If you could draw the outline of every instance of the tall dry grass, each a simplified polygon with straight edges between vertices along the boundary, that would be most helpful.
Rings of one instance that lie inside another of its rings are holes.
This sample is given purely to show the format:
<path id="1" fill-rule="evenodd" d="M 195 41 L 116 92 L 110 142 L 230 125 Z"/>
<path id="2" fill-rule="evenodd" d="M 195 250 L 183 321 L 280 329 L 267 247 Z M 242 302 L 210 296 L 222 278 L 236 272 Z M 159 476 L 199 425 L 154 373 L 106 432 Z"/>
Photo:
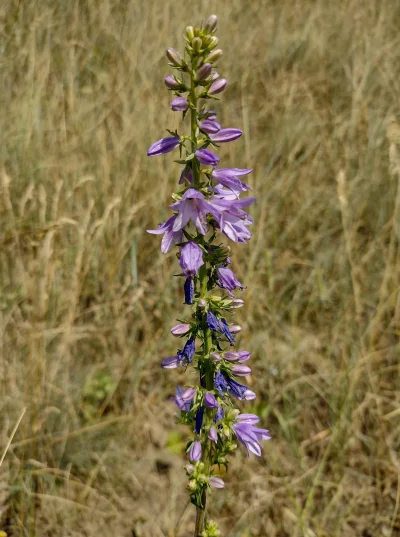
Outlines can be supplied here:
<path id="1" fill-rule="evenodd" d="M 400 103 L 400 5 L 392 0 L 280 0 L 181 3 L 108 0 L 35 1 L 3 0 L 0 5 L 0 157 L 0 354 L 0 457 L 6 453 L 0 472 L 0 527 L 10 536 L 92 536 L 100 534 L 140 537 L 180 537 L 190 535 L 194 514 L 187 504 L 183 466 L 186 431 L 173 425 L 173 407 L 167 399 L 183 376 L 161 372 L 158 362 L 176 349 L 168 328 L 184 310 L 174 255 L 161 256 L 158 240 L 143 231 L 166 219 L 169 196 L 180 172 L 169 156 L 148 160 L 145 149 L 179 121 L 170 110 L 162 78 L 169 73 L 163 51 L 168 46 L 182 47 L 182 29 L 215 11 L 220 19 L 219 37 L 226 54 L 219 69 L 231 82 L 217 109 L 224 125 L 242 128 L 246 136 L 221 151 L 226 166 L 255 167 L 252 183 L 258 201 L 252 212 L 254 237 L 247 247 L 233 246 L 234 270 L 248 286 L 239 319 L 244 327 L 239 346 L 253 351 L 252 387 L 260 394 L 254 407 L 273 434 L 261 459 L 247 461 L 243 452 L 234 459 L 225 490 L 212 495 L 211 510 L 229 537 L 399 536 L 400 467 L 399 298 L 400 126 L 396 120 Z"/>

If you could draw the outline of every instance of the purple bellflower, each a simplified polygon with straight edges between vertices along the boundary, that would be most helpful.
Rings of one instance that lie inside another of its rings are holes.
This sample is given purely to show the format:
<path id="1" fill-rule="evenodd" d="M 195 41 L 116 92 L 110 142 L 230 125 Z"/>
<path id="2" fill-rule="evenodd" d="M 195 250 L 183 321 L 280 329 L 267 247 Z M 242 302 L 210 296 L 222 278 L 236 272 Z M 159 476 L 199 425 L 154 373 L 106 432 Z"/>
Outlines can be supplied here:
<path id="1" fill-rule="evenodd" d="M 201 248 L 195 242 L 191 241 L 182 247 L 179 262 L 183 272 L 186 277 L 193 276 L 198 274 L 199 268 L 204 264 L 203 257 L 203 252 Z"/>
<path id="2" fill-rule="evenodd" d="M 175 111 L 183 112 L 187 110 L 188 108 L 188 101 L 182 97 L 177 97 L 171 101 L 170 105 L 172 110 Z"/>
<path id="3" fill-rule="evenodd" d="M 179 358 L 181 362 L 187 361 L 190 364 L 192 361 L 195 351 L 195 339 L 196 338 L 192 337 L 187 340 L 187 341 L 184 346 L 183 350 L 179 350 L 177 351 L 177 355 Z"/>
<path id="4" fill-rule="evenodd" d="M 199 161 L 201 163 L 205 165 L 212 166 L 216 167 L 220 161 L 220 158 L 210 151 L 206 149 L 198 149 L 200 150 L 196 150 L 195 155 Z"/>
<path id="5" fill-rule="evenodd" d="M 219 218 L 220 209 L 215 207 L 206 201 L 203 194 L 194 188 L 190 188 L 185 193 L 180 200 L 169 206 L 178 212 L 172 227 L 173 233 L 182 230 L 191 220 L 201 234 L 205 235 L 207 232 L 207 214 L 210 213 Z"/>
<path id="6" fill-rule="evenodd" d="M 214 180 L 218 181 L 222 185 L 232 190 L 235 190 L 239 192 L 244 191 L 250 190 L 250 186 L 240 180 L 239 177 L 251 173 L 252 169 L 236 169 L 222 168 L 220 169 L 214 169 L 211 175 Z"/>
<path id="7" fill-rule="evenodd" d="M 221 489 L 225 487 L 225 483 L 224 482 L 221 478 L 217 477 L 211 477 L 209 480 L 209 485 L 214 488 Z"/>
<path id="8" fill-rule="evenodd" d="M 189 457 L 191 461 L 196 462 L 200 460 L 202 455 L 202 449 L 201 444 L 199 440 L 197 440 L 192 443 L 191 449 L 190 447 Z"/>
<path id="9" fill-rule="evenodd" d="M 184 288 L 185 304 L 189 305 L 193 304 L 194 294 L 194 282 L 192 277 L 187 277 L 184 284 Z"/>
<path id="10" fill-rule="evenodd" d="M 204 407 L 200 407 L 197 412 L 196 414 L 195 423 L 195 428 L 194 432 L 196 432 L 196 434 L 200 434 L 203 422 L 204 410 L 205 410 Z"/>
<path id="11" fill-rule="evenodd" d="M 218 434 L 217 430 L 215 426 L 211 426 L 208 435 L 208 437 L 211 441 L 216 442 L 218 439 Z"/>
<path id="12" fill-rule="evenodd" d="M 163 224 L 159 225 L 158 229 L 154 230 L 147 230 L 148 233 L 155 234 L 164 234 L 161 245 L 161 249 L 162 253 L 166 253 L 171 250 L 174 245 L 182 241 L 183 233 L 181 229 L 174 231 L 173 227 L 176 219 L 176 214 L 170 218 Z"/>
<path id="13" fill-rule="evenodd" d="M 225 89 L 227 85 L 227 80 L 223 78 L 222 78 L 213 82 L 213 83 L 209 89 L 208 92 L 209 95 L 215 95 L 220 93 L 225 90 Z"/>
<path id="14" fill-rule="evenodd" d="M 159 140 L 152 145 L 149 149 L 147 153 L 148 156 L 154 156 L 167 153 L 171 151 L 180 145 L 180 137 L 168 137 Z"/>
<path id="15" fill-rule="evenodd" d="M 220 287 L 227 290 L 231 296 L 233 296 L 231 292 L 238 288 L 243 290 L 243 286 L 237 279 L 232 271 L 228 268 L 223 267 L 219 267 L 217 270 L 217 274 L 219 279 L 217 283 Z"/>
<path id="16" fill-rule="evenodd" d="M 220 124 L 217 122 L 213 120 L 206 119 L 202 121 L 201 121 L 199 125 L 200 130 L 207 133 L 208 134 L 216 134 L 221 128 Z"/>
<path id="17" fill-rule="evenodd" d="M 207 392 L 204 397 L 204 402 L 207 407 L 213 409 L 218 407 L 218 403 L 213 393 L 211 392 Z"/>
<path id="18" fill-rule="evenodd" d="M 185 412 L 190 412 L 191 404 L 193 400 L 196 393 L 196 388 L 189 388 L 184 391 L 179 385 L 176 389 L 176 396 L 170 398 L 177 406 L 181 410 Z"/>
<path id="19" fill-rule="evenodd" d="M 249 457 L 251 452 L 258 456 L 261 456 L 261 448 L 260 441 L 265 441 L 271 439 L 271 437 L 268 430 L 255 427 L 254 425 L 259 422 L 258 416 L 251 414 L 239 414 L 236 419 L 236 421 L 232 426 L 233 431 L 240 442 L 246 447 Z"/>
<path id="20" fill-rule="evenodd" d="M 230 128 L 225 128 L 227 129 L 223 129 L 219 130 L 216 134 L 211 134 L 210 137 L 211 141 L 215 143 L 223 143 L 233 141 L 242 136 L 242 131 L 238 129 Z"/>

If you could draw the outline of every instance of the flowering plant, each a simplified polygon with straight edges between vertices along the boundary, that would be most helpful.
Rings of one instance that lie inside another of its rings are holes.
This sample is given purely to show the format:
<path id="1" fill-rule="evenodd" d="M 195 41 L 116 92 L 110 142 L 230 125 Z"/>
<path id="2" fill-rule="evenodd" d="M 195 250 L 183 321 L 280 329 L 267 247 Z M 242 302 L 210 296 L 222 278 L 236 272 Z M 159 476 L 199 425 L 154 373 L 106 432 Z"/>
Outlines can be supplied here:
<path id="1" fill-rule="evenodd" d="M 191 500 L 197 509 L 195 536 L 212 537 L 220 535 L 215 523 L 206 519 L 206 498 L 210 487 L 224 488 L 224 481 L 218 476 L 217 469 L 228 466 L 227 457 L 237 449 L 236 439 L 244 445 L 248 452 L 261 456 L 261 441 L 271 439 L 268 430 L 256 427 L 259 419 L 256 415 L 241 413 L 236 407 L 236 400 L 243 401 L 255 399 L 256 394 L 235 378 L 250 375 L 251 369 L 245 364 L 250 358 L 250 352 L 229 350 L 235 343 L 235 334 L 241 330 L 240 326 L 227 321 L 233 310 L 243 305 L 243 300 L 234 297 L 234 291 L 244 288 L 230 268 L 229 248 L 215 241 L 220 232 L 234 242 L 245 243 L 252 236 L 248 228 L 252 221 L 245 209 L 256 200 L 253 196 L 240 199 L 241 193 L 251 189 L 241 178 L 250 173 L 253 169 L 219 168 L 220 159 L 211 149 L 218 148 L 219 144 L 235 140 L 243 134 L 239 129 L 221 127 L 214 112 L 205 105 L 226 89 L 227 83 L 214 68 L 223 53 L 215 36 L 217 17 L 212 14 L 200 28 L 186 27 L 186 45 L 184 58 L 176 49 L 168 48 L 166 54 L 171 66 L 178 74 L 166 76 L 165 85 L 175 95 L 170 104 L 172 110 L 190 116 L 190 134 L 182 135 L 168 130 L 170 136 L 157 141 L 148 150 L 148 156 L 162 155 L 179 147 L 180 159 L 176 161 L 183 166 L 179 182 L 179 190 L 173 194 L 172 215 L 168 220 L 150 233 L 163 234 L 161 249 L 166 254 L 176 245 L 182 274 L 185 303 L 192 307 L 187 319 L 172 327 L 170 333 L 186 341 L 176 355 L 165 358 L 161 365 L 167 369 L 192 367 L 199 373 L 199 386 L 177 387 L 173 400 L 180 411 L 179 421 L 190 426 L 194 435 L 186 447 L 191 462 L 185 467 L 189 480 L 188 488 Z M 218 287 L 222 289 L 222 294 L 215 291 Z"/>

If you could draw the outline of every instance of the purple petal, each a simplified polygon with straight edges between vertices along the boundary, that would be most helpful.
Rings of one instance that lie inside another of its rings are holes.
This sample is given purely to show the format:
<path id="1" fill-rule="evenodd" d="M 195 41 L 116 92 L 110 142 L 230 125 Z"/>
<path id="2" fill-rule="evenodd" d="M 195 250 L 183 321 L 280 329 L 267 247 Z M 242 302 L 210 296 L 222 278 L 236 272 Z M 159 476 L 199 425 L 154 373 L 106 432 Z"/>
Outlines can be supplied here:
<path id="1" fill-rule="evenodd" d="M 205 405 L 209 408 L 216 408 L 218 407 L 218 403 L 215 397 L 212 392 L 207 392 L 204 397 L 204 401 Z"/>
<path id="2" fill-rule="evenodd" d="M 151 146 L 147 152 L 147 156 L 154 156 L 167 153 L 171 151 L 175 148 L 180 144 L 180 137 L 169 137 L 161 139 L 156 142 Z"/>
<path id="3" fill-rule="evenodd" d="M 216 134 L 221 128 L 220 124 L 217 122 L 212 120 L 206 119 L 202 121 L 201 121 L 199 125 L 200 129 L 205 132 L 209 134 Z"/>
<path id="4" fill-rule="evenodd" d="M 207 149 L 200 149 L 195 152 L 195 155 L 199 161 L 201 163 L 205 165 L 217 166 L 220 160 L 220 158 Z"/>
<path id="5" fill-rule="evenodd" d="M 176 337 L 178 337 L 187 333 L 190 329 L 190 325 L 186 323 L 181 323 L 174 326 L 170 329 L 172 335 Z"/>
<path id="6" fill-rule="evenodd" d="M 218 143 L 230 142 L 238 138 L 242 135 L 242 131 L 238 129 L 230 128 L 225 128 L 227 129 L 223 129 L 219 130 L 217 134 L 214 134 L 210 135 L 210 138 L 213 142 Z"/>
<path id="7" fill-rule="evenodd" d="M 201 460 L 202 450 L 200 441 L 196 440 L 192 445 L 190 449 L 189 456 L 190 460 L 194 462 Z"/>
<path id="8" fill-rule="evenodd" d="M 200 267 L 204 264 L 203 257 L 203 251 L 195 242 L 191 241 L 181 248 L 181 255 L 179 261 L 179 265 L 181 266 L 182 270 L 186 277 L 192 276 L 198 273 Z"/>
<path id="9" fill-rule="evenodd" d="M 225 484 L 223 480 L 221 478 L 217 477 L 212 477 L 209 479 L 209 483 L 211 487 L 220 489 L 224 488 Z"/>
<path id="10" fill-rule="evenodd" d="M 247 389 L 244 393 L 243 395 L 243 399 L 247 401 L 252 400 L 254 400 L 256 397 L 256 393 L 251 390 Z"/>
<path id="11" fill-rule="evenodd" d="M 216 442 L 218 439 L 218 433 L 216 427 L 212 426 L 209 431 L 208 436 L 208 438 L 212 441 Z"/>
<path id="12" fill-rule="evenodd" d="M 176 368 L 180 366 L 181 365 L 181 361 L 180 361 L 178 356 L 171 356 L 165 359 L 161 362 L 161 366 L 164 368 Z"/>
<path id="13" fill-rule="evenodd" d="M 171 101 L 170 105 L 172 110 L 175 111 L 183 112 L 187 110 L 189 105 L 187 100 L 182 97 L 177 97 Z"/>
<path id="14" fill-rule="evenodd" d="M 237 376 L 247 376 L 251 374 L 251 368 L 248 367 L 243 365 L 233 365 L 231 368 L 232 373 Z"/>
<path id="15" fill-rule="evenodd" d="M 221 92 L 226 88 L 227 84 L 227 80 L 223 78 L 215 81 L 213 83 L 209 89 L 207 94 L 214 95 L 215 95 Z"/>

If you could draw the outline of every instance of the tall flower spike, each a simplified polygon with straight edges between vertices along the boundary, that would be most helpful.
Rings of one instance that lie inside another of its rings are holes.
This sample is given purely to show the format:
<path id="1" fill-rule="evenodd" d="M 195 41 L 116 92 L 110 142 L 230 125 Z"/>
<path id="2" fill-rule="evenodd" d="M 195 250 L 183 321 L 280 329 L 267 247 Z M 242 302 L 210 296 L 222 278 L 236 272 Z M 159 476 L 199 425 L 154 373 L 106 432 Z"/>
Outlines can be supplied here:
<path id="1" fill-rule="evenodd" d="M 170 135 L 152 144 L 148 151 L 149 156 L 163 155 L 179 147 L 181 168 L 179 176 L 179 185 L 170 208 L 174 214 L 149 233 L 162 234 L 161 251 L 165 254 L 177 245 L 180 274 L 184 276 L 183 295 L 188 306 L 186 316 L 171 328 L 171 335 L 185 338 L 183 348 L 161 362 L 163 368 L 195 371 L 198 376 L 198 387 L 178 388 L 172 400 L 180 412 L 180 422 L 189 425 L 190 431 L 187 452 L 191 463 L 186 466 L 190 498 L 197 510 L 194 537 L 215 537 L 220 534 L 215 523 L 206 519 L 207 492 L 210 488 L 223 489 L 226 483 L 212 472 L 236 448 L 235 439 L 250 453 L 261 455 L 261 442 L 270 438 L 268 430 L 256 427 L 259 418 L 252 414 L 241 414 L 236 407 L 237 400 L 246 401 L 254 399 L 256 394 L 234 378 L 251 375 L 251 368 L 242 364 L 250 359 L 250 352 L 229 350 L 235 343 L 235 334 L 243 329 L 231 318 L 235 310 L 243 305 L 243 300 L 233 297 L 232 292 L 243 287 L 231 268 L 226 267 L 232 262 L 221 238 L 244 244 L 251 236 L 249 229 L 253 219 L 245 210 L 255 201 L 254 197 L 240 197 L 251 188 L 241 178 L 252 172 L 251 168 L 219 167 L 218 144 L 233 142 L 242 136 L 242 131 L 234 128 L 221 128 L 214 111 L 208 105 L 210 99 L 217 99 L 227 87 L 227 80 L 215 70 L 215 64 L 223 55 L 216 36 L 217 16 L 211 14 L 201 27 L 188 26 L 185 33 L 186 45 L 184 54 L 171 47 L 166 50 L 169 64 L 175 72 L 164 79 L 166 87 L 175 94 L 170 103 L 171 109 L 190 119 L 190 127 L 186 132 L 168 131 Z"/>

